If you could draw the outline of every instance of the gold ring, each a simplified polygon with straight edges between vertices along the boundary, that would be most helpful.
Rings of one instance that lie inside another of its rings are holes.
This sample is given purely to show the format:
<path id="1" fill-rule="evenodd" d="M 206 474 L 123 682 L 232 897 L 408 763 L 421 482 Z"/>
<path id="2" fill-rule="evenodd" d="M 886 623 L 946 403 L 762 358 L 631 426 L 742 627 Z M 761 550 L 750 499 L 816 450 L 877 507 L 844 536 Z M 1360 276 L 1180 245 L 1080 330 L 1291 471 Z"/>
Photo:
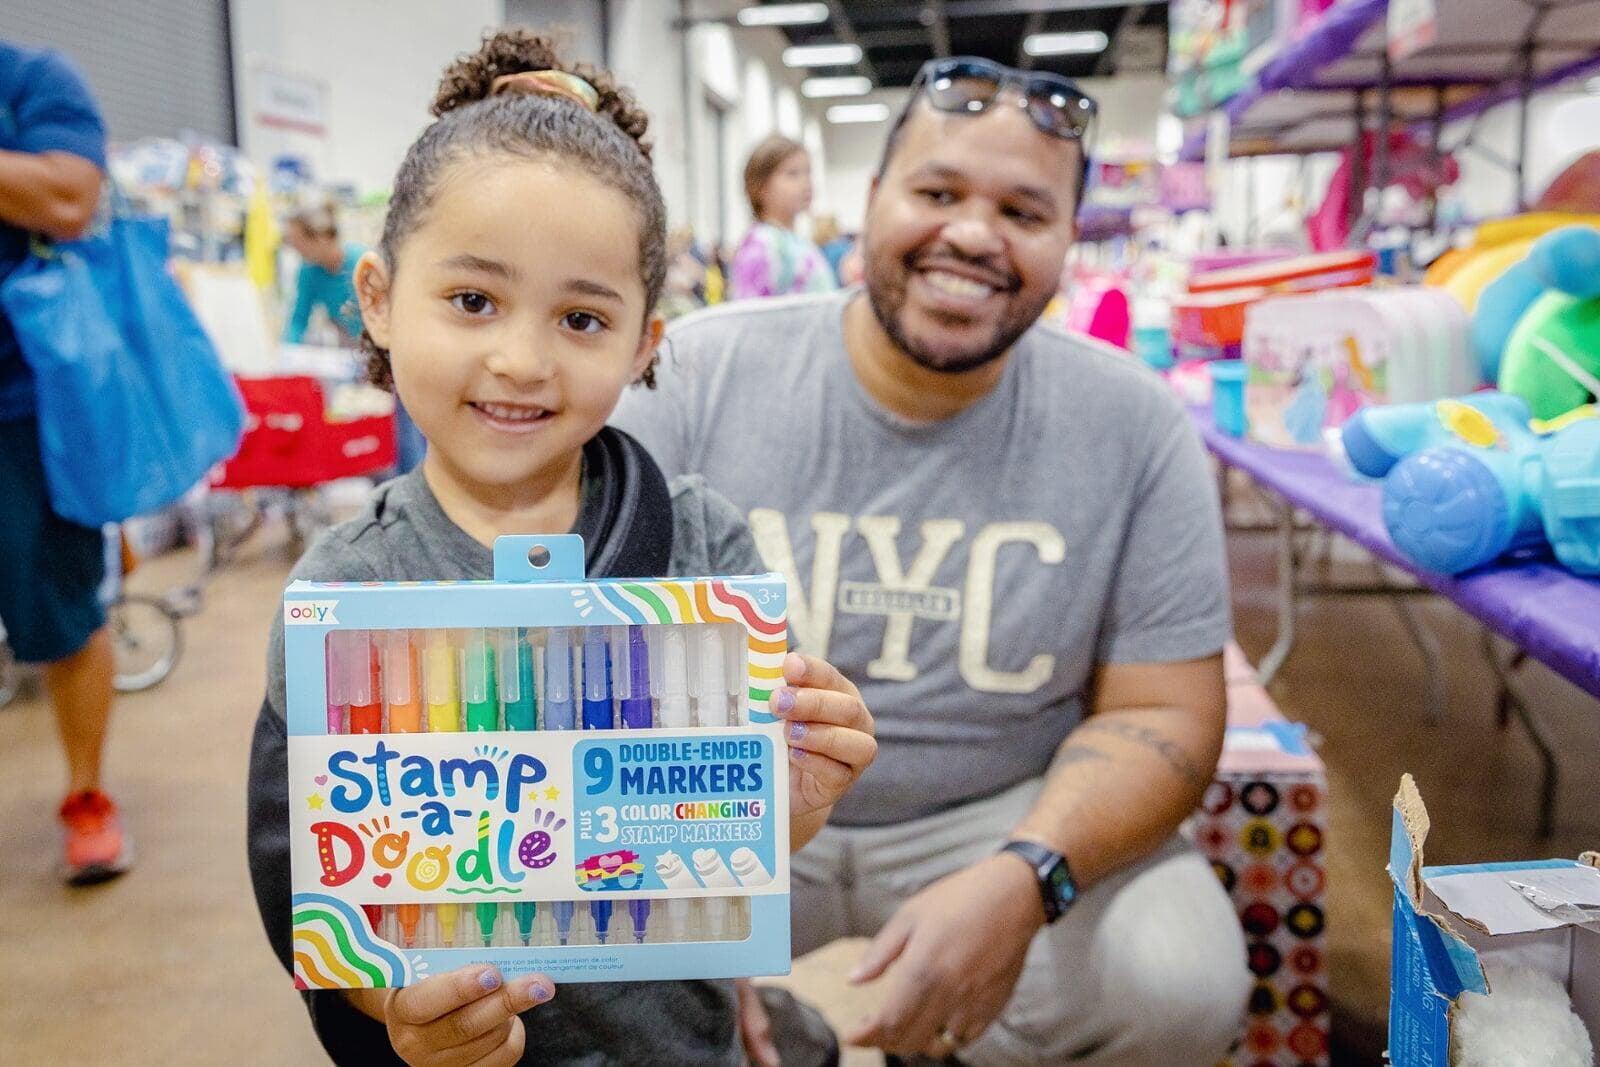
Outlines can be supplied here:
<path id="1" fill-rule="evenodd" d="M 937 1036 L 944 1045 L 953 1052 L 960 1047 L 961 1043 L 957 1036 L 952 1033 L 950 1029 L 947 1027 L 940 1030 Z"/>

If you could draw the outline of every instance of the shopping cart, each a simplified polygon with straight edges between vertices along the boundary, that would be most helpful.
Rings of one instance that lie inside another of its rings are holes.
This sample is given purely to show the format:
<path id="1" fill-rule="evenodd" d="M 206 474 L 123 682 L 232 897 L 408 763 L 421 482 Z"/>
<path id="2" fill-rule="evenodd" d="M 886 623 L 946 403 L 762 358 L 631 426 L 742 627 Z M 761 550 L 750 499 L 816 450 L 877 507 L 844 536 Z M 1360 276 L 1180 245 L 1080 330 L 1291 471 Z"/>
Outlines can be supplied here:
<path id="1" fill-rule="evenodd" d="M 343 417 L 330 411 L 323 380 L 309 374 L 265 377 L 235 377 L 247 410 L 247 426 L 239 451 L 212 476 L 212 489 L 237 491 L 245 500 L 245 518 L 216 537 L 216 554 L 223 556 L 254 533 L 262 518 L 261 496 L 263 492 L 287 497 L 296 554 L 326 520 L 315 496 L 316 487 L 338 479 L 374 475 L 394 468 L 396 461 L 396 439 L 391 400 L 387 411 Z"/>

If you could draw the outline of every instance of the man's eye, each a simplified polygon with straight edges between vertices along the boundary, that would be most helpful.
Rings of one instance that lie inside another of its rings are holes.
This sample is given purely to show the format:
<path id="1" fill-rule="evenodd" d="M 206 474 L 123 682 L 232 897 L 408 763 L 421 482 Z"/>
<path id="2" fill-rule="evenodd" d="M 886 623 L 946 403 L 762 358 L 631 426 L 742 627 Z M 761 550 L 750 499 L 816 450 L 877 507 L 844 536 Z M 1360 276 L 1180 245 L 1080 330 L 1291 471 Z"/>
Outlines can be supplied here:
<path id="1" fill-rule="evenodd" d="M 1023 209 L 1011 208 L 1006 213 L 1009 217 L 1025 226 L 1033 226 L 1041 224 L 1044 220 L 1040 215 Z"/>
<path id="2" fill-rule="evenodd" d="M 580 311 L 566 313 L 562 320 L 568 328 L 581 333 L 597 333 L 605 328 L 605 323 L 597 316 L 591 313 Z"/>
<path id="3" fill-rule="evenodd" d="M 453 305 L 457 310 L 472 316 L 482 315 L 493 310 L 493 303 L 484 293 L 469 291 L 456 294 L 450 298 Z"/>
<path id="4" fill-rule="evenodd" d="M 931 189 L 921 190 L 921 195 L 932 203 L 940 205 L 945 205 L 953 202 L 955 198 L 953 193 L 946 190 Z"/>

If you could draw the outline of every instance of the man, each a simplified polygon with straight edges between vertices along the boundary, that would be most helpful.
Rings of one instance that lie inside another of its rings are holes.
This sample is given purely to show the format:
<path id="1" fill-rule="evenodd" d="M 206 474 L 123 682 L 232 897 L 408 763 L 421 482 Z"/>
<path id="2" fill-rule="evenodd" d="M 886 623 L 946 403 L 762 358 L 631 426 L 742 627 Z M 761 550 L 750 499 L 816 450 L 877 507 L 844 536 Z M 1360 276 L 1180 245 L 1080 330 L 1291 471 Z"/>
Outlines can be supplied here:
<path id="1" fill-rule="evenodd" d="M 32 377 L 10 323 L 0 311 L 0 501 L 5 501 L 5 521 L 0 523 L 0 615 L 17 659 L 45 663 L 45 677 L 68 765 L 68 795 L 58 812 L 64 828 L 64 875 L 70 884 L 89 884 L 126 871 L 132 851 L 113 802 L 100 789 L 101 758 L 113 695 L 113 656 L 98 589 L 105 573 L 102 531 L 76 526 L 52 512 L 41 460 Z M 86 85 L 63 56 L 0 41 L 0 280 L 29 256 L 30 234 L 65 240 L 82 235 L 98 206 L 105 159 L 105 129 Z"/>
<path id="2" fill-rule="evenodd" d="M 1013 71 L 981 60 L 942 59 L 923 68 L 871 188 L 864 230 L 866 290 L 715 309 L 678 321 L 665 348 L 661 395 L 629 394 L 615 420 L 646 443 L 669 474 L 696 470 L 746 510 L 766 563 L 790 577 L 790 621 L 800 645 L 837 663 L 859 686 L 879 721 L 879 760 L 793 865 L 794 950 L 798 956 L 844 935 L 874 938 L 851 979 L 889 978 L 884 1005 L 844 1037 L 894 1054 L 975 1064 L 1208 1064 L 1222 1055 L 1238 1031 L 1248 985 L 1240 927 L 1210 867 L 1175 834 L 1213 776 L 1225 721 L 1221 650 L 1231 630 L 1220 527 L 1208 466 L 1176 398 L 1134 360 L 1038 324 L 1072 242 L 1092 103 L 1063 78 Z"/>
<path id="3" fill-rule="evenodd" d="M 365 249 L 355 244 L 341 244 L 332 212 L 326 208 L 308 208 L 291 215 L 285 230 L 285 241 L 300 257 L 302 262 L 296 278 L 296 299 L 284 331 L 284 341 L 299 343 L 303 340 L 314 309 L 321 307 L 341 334 L 341 343 L 353 347 L 361 336 L 362 324 L 353 283 L 354 267 Z"/>

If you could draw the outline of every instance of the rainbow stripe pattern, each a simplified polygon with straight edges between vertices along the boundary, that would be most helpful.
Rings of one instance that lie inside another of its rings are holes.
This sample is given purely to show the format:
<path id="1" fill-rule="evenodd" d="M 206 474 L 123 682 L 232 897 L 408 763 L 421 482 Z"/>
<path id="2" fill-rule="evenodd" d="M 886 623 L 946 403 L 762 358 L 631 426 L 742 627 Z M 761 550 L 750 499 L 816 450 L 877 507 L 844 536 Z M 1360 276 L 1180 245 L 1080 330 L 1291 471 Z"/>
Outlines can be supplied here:
<path id="1" fill-rule="evenodd" d="M 773 689 L 782 676 L 782 663 L 787 650 L 787 627 L 782 617 L 764 610 L 756 599 L 717 580 L 643 582 L 589 582 L 573 589 L 574 598 L 583 613 L 597 604 L 622 624 L 661 624 L 738 623 L 746 630 L 748 647 L 747 708 L 751 722 L 772 722 L 767 706 Z"/>
<path id="2" fill-rule="evenodd" d="M 400 987 L 416 980 L 408 960 L 389 943 L 377 938 L 357 907 L 325 894 L 303 893 L 292 897 L 293 930 L 292 947 L 296 987 L 304 989 L 366 988 Z"/>

